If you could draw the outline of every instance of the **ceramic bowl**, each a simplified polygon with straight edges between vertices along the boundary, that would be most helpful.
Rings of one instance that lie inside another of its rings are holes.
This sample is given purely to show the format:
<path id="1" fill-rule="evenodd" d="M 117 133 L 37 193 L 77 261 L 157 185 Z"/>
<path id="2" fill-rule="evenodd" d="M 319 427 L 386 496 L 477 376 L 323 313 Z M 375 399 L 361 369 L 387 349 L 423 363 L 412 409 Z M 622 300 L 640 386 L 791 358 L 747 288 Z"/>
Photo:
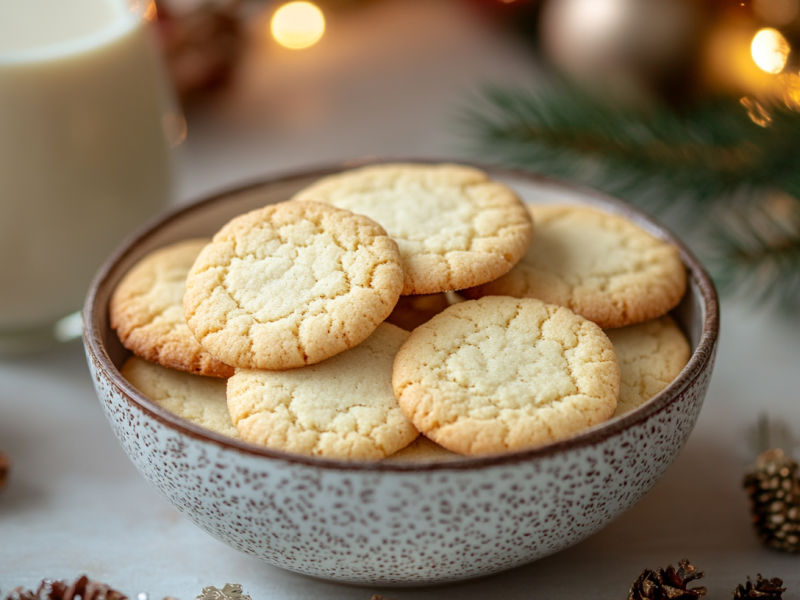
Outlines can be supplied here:
<path id="1" fill-rule="evenodd" d="M 196 426 L 160 408 L 127 383 L 118 371 L 128 355 L 110 328 L 107 309 L 111 292 L 128 269 L 152 249 L 189 237 L 210 236 L 232 217 L 255 208 L 288 199 L 294 192 L 321 177 L 344 169 L 342 165 L 273 179 L 216 196 L 168 214 L 123 244 L 96 276 L 83 312 L 87 356 L 96 390 L 114 433 L 141 474 L 181 513 L 205 531 L 233 548 L 280 567 L 322 578 L 370 584 L 418 584 L 459 580 L 501 571 L 547 556 L 585 539 L 635 504 L 660 478 L 682 449 L 699 413 L 711 375 L 718 332 L 718 303 L 713 284 L 695 259 L 665 228 L 624 204 L 591 191 L 528 174 L 487 167 L 493 177 L 513 187 L 527 203 L 583 203 L 627 217 L 657 237 L 678 246 L 688 273 L 688 293 L 673 314 L 690 341 L 694 355 L 679 377 L 657 396 L 636 410 L 569 439 L 530 450 L 499 456 L 425 465 L 340 462 L 287 454 L 235 441 Z"/>

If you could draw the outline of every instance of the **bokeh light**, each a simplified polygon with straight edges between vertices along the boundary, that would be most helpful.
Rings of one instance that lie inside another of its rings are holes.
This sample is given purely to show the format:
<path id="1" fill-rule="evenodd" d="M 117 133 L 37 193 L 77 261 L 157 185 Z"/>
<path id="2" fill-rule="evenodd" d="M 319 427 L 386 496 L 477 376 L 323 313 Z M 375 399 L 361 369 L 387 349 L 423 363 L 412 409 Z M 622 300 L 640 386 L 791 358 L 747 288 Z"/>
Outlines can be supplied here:
<path id="1" fill-rule="evenodd" d="M 760 69 L 768 73 L 777 74 L 783 69 L 787 61 L 790 48 L 788 43 L 781 33 L 774 29 L 770 28 L 765 28 L 757 32 L 752 41 L 751 48 L 751 54 L 753 59 Z"/>
<path id="2" fill-rule="evenodd" d="M 280 45 L 293 49 L 301 49 L 309 47 L 317 43 L 322 37 L 325 31 L 325 19 L 321 10 L 315 5 L 309 2 L 301 1 L 294 1 L 281 6 L 274 14 L 271 21 L 271 31 L 274 38 Z"/>
<path id="3" fill-rule="evenodd" d="M 740 98 L 740 103 L 744 106 L 747 111 L 749 118 L 756 124 L 762 127 L 766 127 L 770 124 L 772 120 L 769 114 L 757 100 L 748 97 Z"/>

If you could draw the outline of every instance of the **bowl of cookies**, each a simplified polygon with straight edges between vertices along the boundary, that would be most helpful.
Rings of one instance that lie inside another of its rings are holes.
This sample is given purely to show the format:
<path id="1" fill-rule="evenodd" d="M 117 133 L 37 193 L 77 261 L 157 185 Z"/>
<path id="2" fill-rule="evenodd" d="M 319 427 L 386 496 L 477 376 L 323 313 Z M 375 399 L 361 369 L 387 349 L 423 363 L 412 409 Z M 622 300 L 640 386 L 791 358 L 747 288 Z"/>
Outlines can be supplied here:
<path id="1" fill-rule="evenodd" d="M 547 556 L 586 538 L 636 503 L 656 482 L 679 453 L 695 424 L 710 380 L 718 332 L 718 301 L 712 282 L 690 252 L 661 225 L 627 205 L 593 191 L 527 173 L 486 167 L 417 161 L 350 164 L 278 177 L 221 194 L 171 212 L 125 242 L 101 269 L 91 287 L 83 313 L 87 358 L 101 404 L 121 445 L 142 475 L 184 516 L 227 545 L 272 564 L 309 575 L 346 582 L 401 585 L 454 581 L 498 572 Z"/>

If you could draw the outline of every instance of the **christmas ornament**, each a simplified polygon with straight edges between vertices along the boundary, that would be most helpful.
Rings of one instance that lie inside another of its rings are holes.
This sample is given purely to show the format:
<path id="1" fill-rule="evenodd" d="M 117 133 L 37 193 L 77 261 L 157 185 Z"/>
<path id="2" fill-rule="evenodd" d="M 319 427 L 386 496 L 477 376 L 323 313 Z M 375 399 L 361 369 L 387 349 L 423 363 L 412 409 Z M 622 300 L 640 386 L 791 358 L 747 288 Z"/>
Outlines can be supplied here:
<path id="1" fill-rule="evenodd" d="M 770 600 L 782 600 L 782 593 L 787 590 L 782 587 L 783 583 L 781 579 L 775 578 L 770 580 L 762 579 L 761 574 L 758 574 L 756 583 L 754 585 L 748 576 L 746 585 L 739 585 L 734 592 L 733 596 L 735 600 L 753 599 Z"/>
<path id="2" fill-rule="evenodd" d="M 242 594 L 242 588 L 241 584 L 235 583 L 234 584 L 228 583 L 220 590 L 219 588 L 212 586 L 204 587 L 200 595 L 196 596 L 196 600 L 251 600 L 250 596 Z"/>
<path id="3" fill-rule="evenodd" d="M 692 69 L 697 60 L 697 49 L 703 32 L 704 16 L 700 4 L 691 0 L 549 0 L 542 9 L 539 26 L 542 51 L 556 68 L 583 86 L 618 101 L 637 104 L 651 102 L 660 97 L 683 96 L 691 87 Z"/>
<path id="4" fill-rule="evenodd" d="M 753 523 L 760 540 L 767 546 L 784 552 L 793 553 L 800 553 L 800 481 L 798 477 L 798 464 L 781 450 L 777 449 L 762 453 L 758 458 L 757 464 L 745 476 L 744 485 L 749 496 Z"/>
<path id="5" fill-rule="evenodd" d="M 0 453 L 0 490 L 2 490 L 6 483 L 9 470 L 9 460 L 5 454 Z"/>
<path id="6" fill-rule="evenodd" d="M 538 35 L 528 36 L 557 70 L 582 87 L 628 105 L 650 105 L 662 103 L 683 107 L 721 94 L 779 96 L 783 87 L 778 75 L 794 74 L 800 66 L 800 2 L 796 0 L 707 0 L 700 2 L 689 0 L 541 0 L 534 15 L 524 15 L 538 30 Z M 506 11 L 509 16 L 516 15 L 518 1 L 496 3 L 495 12 Z"/>
<path id="7" fill-rule="evenodd" d="M 78 597 L 84 600 L 126 600 L 126 596 L 107 585 L 96 581 L 90 580 L 86 575 L 82 575 L 72 582 L 65 580 L 52 581 L 46 579 L 42 581 L 36 591 L 28 590 L 18 587 L 7 596 L 5 600 L 73 600 Z"/>
<path id="8" fill-rule="evenodd" d="M 186 99 L 198 92 L 218 87 L 229 80 L 244 48 L 244 30 L 239 14 L 239 0 L 155 0 L 162 48 L 169 73 L 179 97 Z"/>
<path id="9" fill-rule="evenodd" d="M 696 571 L 698 570 L 686 559 L 679 561 L 679 566 L 676 571 L 670 564 L 665 571 L 660 568 L 655 572 L 649 569 L 645 569 L 630 589 L 628 600 L 690 600 L 702 597 L 706 594 L 706 587 L 688 589 L 687 585 L 694 580 L 702 578 L 705 573 Z"/>

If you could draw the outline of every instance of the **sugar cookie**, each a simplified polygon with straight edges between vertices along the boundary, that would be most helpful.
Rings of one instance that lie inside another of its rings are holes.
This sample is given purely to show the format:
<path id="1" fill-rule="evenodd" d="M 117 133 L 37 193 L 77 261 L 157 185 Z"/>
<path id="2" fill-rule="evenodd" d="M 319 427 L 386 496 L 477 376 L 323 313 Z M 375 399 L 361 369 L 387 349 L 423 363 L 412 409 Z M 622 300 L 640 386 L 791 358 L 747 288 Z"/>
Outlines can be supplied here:
<path id="1" fill-rule="evenodd" d="M 188 276 L 184 307 L 187 323 L 202 346 L 226 363 L 242 368 L 285 369 L 316 363 L 359 344 L 391 313 L 402 289 L 403 274 L 396 245 L 377 224 L 366 217 L 317 202 L 283 202 L 239 216 L 224 226 L 201 253 Z"/>
<path id="2" fill-rule="evenodd" d="M 165 368 L 133 356 L 126 361 L 120 372 L 123 377 L 144 395 L 163 408 L 195 424 L 232 438 L 239 438 L 238 433 L 232 423 L 228 413 L 226 397 L 226 381 L 216 378 L 203 377 Z"/>
<path id="3" fill-rule="evenodd" d="M 116 287 L 109 306 L 110 326 L 115 329 L 123 345 L 136 355 L 169 368 L 182 370 L 202 375 L 227 378 L 233 374 L 233 368 L 215 358 L 203 349 L 187 326 L 183 308 L 183 298 L 186 287 L 186 277 L 199 253 L 212 240 L 208 239 L 194 239 L 176 243 L 159 249 L 147 255 L 130 270 Z"/>
<path id="4" fill-rule="evenodd" d="M 621 373 L 621 386 L 619 399 L 614 416 L 618 416 L 636 408 L 660 392 L 680 374 L 690 358 L 691 350 L 686 338 L 671 317 L 667 315 L 658 319 L 622 328 L 605 331 L 614 346 L 619 362 Z"/>
<path id="5" fill-rule="evenodd" d="M 491 454 L 528 448 L 561 439 L 606 420 L 614 414 L 620 383 L 619 366 L 611 343 L 598 326 L 562 307 L 547 304 L 535 299 L 518 299 L 507 297 L 487 297 L 452 306 L 415 330 L 396 355 L 393 374 L 393 387 L 403 412 L 421 432 L 438 444 L 460 454 Z"/>
<path id="6" fill-rule="evenodd" d="M 541 206 L 529 206 L 537 224 L 536 234 L 524 258 L 507 274 L 492 282 L 461 292 L 467 297 L 476 298 L 488 295 L 507 295 L 515 297 L 534 297 L 549 303 L 564 306 L 607 329 L 638 323 L 661 316 L 677 305 L 686 290 L 686 273 L 677 249 L 665 242 L 657 239 L 624 218 L 581 206 Z"/>
<path id="7" fill-rule="evenodd" d="M 418 433 L 399 408 L 391 386 L 392 368 L 395 353 L 410 334 L 385 322 L 366 340 L 356 347 L 318 364 L 300 369 L 276 371 L 239 370 L 228 382 L 228 407 L 233 421 L 243 440 L 277 450 L 335 459 L 379 460 L 400 450 L 415 439 Z"/>
<path id="8" fill-rule="evenodd" d="M 479 169 L 457 165 L 384 164 L 352 170 L 325 178 L 296 194 L 293 200 L 316 200 L 366 215 L 382 225 L 399 246 L 405 273 L 403 295 L 428 294 L 465 288 L 493 280 L 507 272 L 524 254 L 530 242 L 533 231 L 531 220 L 519 198 L 506 186 L 491 180 Z"/>

